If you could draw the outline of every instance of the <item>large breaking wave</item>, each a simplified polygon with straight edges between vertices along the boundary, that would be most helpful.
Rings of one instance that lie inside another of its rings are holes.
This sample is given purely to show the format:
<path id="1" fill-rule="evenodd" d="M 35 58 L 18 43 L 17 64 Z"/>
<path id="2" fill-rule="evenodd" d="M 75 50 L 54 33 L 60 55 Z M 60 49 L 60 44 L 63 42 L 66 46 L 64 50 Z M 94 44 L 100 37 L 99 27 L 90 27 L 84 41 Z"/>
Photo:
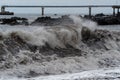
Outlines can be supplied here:
<path id="1" fill-rule="evenodd" d="M 88 20 L 85 20 L 75 16 L 70 16 L 70 18 L 72 18 L 74 22 L 74 24 L 50 26 L 40 26 L 32 30 L 17 30 L 1 31 L 0 36 L 0 72 L 1 70 L 0 75 L 5 75 L 21 77 L 34 77 L 42 75 L 51 75 L 67 73 L 73 73 L 88 70 L 92 70 L 96 69 L 105 68 L 118 67 L 120 64 L 120 32 L 117 32 L 105 30 L 100 30 L 95 27 L 97 27 L 96 23 L 93 22 Z"/>

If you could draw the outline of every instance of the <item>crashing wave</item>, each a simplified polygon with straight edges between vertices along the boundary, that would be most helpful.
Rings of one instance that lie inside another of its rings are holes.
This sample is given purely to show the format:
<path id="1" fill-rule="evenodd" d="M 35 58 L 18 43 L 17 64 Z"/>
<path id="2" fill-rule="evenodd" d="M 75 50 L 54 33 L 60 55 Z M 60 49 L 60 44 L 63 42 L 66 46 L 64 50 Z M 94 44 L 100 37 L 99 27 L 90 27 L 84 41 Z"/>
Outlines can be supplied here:
<path id="1" fill-rule="evenodd" d="M 3 32 L 0 33 L 0 70 L 5 73 L 4 74 L 17 76 L 20 77 L 34 77 L 40 75 L 60 74 L 65 73 L 73 73 L 82 71 L 87 70 L 103 68 L 115 67 L 119 66 L 120 58 L 120 53 L 119 55 L 120 47 L 120 32 L 114 32 L 105 30 L 101 30 L 95 29 L 96 24 L 93 22 L 86 20 L 81 19 L 75 16 L 69 16 L 73 19 L 74 23 L 73 25 L 46 26 L 42 26 L 35 29 L 31 31 L 20 30 Z"/>

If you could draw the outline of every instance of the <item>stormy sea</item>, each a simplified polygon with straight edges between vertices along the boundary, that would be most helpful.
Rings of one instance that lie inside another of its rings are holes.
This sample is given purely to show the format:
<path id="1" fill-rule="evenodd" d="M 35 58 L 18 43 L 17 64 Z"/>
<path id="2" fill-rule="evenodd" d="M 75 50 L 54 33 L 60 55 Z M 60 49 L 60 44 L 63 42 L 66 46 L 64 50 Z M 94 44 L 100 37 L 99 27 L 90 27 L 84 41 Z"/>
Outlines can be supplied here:
<path id="1" fill-rule="evenodd" d="M 86 19 L 81 18 L 80 16 L 70 15 L 68 16 L 70 20 L 65 21 L 61 20 L 56 22 L 54 20 L 53 23 L 50 21 L 46 22 L 50 24 L 40 24 L 33 21 L 39 16 L 32 16 L 24 15 L 24 17 L 27 16 L 30 25 L 12 25 L 4 24 L 6 25 L 1 24 L 0 27 L 0 80 L 120 80 L 120 25 L 113 25 L 101 26 L 96 23 L 96 22 Z M 8 17 L 6 16 L 1 16 L 1 18 L 4 17 Z"/>

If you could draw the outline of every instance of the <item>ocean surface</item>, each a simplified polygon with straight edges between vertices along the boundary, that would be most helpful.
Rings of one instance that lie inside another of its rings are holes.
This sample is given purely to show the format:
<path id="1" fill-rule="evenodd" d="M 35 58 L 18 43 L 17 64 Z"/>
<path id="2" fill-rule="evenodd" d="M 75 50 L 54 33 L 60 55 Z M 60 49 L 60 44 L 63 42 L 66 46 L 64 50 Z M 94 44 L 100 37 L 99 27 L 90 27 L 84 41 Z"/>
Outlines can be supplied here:
<path id="1" fill-rule="evenodd" d="M 74 21 L 74 27 L 68 24 L 67 26 L 60 26 L 62 25 L 54 26 L 43 26 L 37 25 L 39 26 L 29 26 L 17 25 L 13 26 L 7 25 L 0 25 L 0 80 L 120 80 L 120 25 L 114 25 L 100 26 L 96 24 L 96 23 L 89 20 L 83 20 L 77 16 L 73 15 L 69 17 Z M 14 16 L 28 18 L 29 22 L 30 23 L 40 16 L 39 14 L 31 14 L 27 15 L 23 14 L 17 14 Z M 86 26 L 90 31 L 90 35 L 88 36 L 88 34 L 83 32 L 84 31 L 83 26 Z M 0 16 L 0 18 L 9 17 L 13 17 L 11 16 Z M 60 17 L 60 15 L 55 16 L 57 15 L 52 15 L 52 17 Z M 88 38 L 86 42 L 86 37 L 90 38 L 89 39 Z M 85 35 L 85 40 L 84 38 Z"/>

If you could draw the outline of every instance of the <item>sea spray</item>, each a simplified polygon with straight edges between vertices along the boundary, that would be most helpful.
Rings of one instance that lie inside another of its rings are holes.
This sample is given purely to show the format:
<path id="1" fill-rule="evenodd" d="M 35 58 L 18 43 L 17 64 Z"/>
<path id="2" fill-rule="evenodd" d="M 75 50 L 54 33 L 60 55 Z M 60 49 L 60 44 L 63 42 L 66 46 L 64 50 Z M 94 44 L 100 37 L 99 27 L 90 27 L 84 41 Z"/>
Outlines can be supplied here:
<path id="1" fill-rule="evenodd" d="M 96 22 L 86 19 L 79 17 L 81 16 L 70 15 L 69 17 L 73 20 L 74 24 L 74 25 L 79 26 L 79 28 L 83 29 L 82 28 L 82 27 L 86 27 L 93 31 L 95 30 L 97 26 L 98 26 Z"/>
<path id="2" fill-rule="evenodd" d="M 69 45 L 75 48 L 76 48 L 80 49 L 79 48 L 78 46 L 81 41 L 81 33 L 82 27 L 88 27 L 88 29 L 90 29 L 94 30 L 96 28 L 90 28 L 92 27 L 90 26 L 95 27 L 95 24 L 93 22 L 89 21 L 83 21 L 80 17 L 76 16 L 70 16 L 70 17 L 74 22 L 74 24 L 73 25 L 69 25 L 68 23 L 68 25 L 58 26 L 53 26 L 52 29 L 50 25 L 49 28 L 47 28 L 44 26 L 38 28 L 31 31 L 20 30 L 6 31 L 6 33 L 4 32 L 5 35 L 8 36 L 12 33 L 13 34 L 14 32 L 14 35 L 18 35 L 21 38 L 26 42 L 33 45 L 40 46 L 44 46 L 46 43 L 53 48 L 66 48 L 66 45 Z"/>
<path id="3" fill-rule="evenodd" d="M 93 27 L 97 25 L 93 22 L 84 20 L 81 20 L 78 16 L 76 20 L 75 22 L 74 20 L 74 24 L 50 26 L 39 26 L 35 28 L 32 30 L 17 30 L 5 31 L 1 32 L 2 40 L 1 38 L 2 43 L 0 43 L 0 67 L 1 73 L 0 71 L 1 76 L 4 72 L 4 76 L 5 75 L 20 77 L 26 77 L 26 78 L 30 77 L 34 77 L 44 75 L 51 75 L 69 73 L 73 73 L 80 72 L 86 70 L 91 70 L 105 68 L 119 67 L 120 59 L 120 36 L 120 32 L 112 32 L 105 30 L 98 30 Z M 88 38 L 83 38 L 83 36 L 87 37 Z M 33 26 L 29 26 L 30 29 L 30 27 L 35 27 Z"/>

